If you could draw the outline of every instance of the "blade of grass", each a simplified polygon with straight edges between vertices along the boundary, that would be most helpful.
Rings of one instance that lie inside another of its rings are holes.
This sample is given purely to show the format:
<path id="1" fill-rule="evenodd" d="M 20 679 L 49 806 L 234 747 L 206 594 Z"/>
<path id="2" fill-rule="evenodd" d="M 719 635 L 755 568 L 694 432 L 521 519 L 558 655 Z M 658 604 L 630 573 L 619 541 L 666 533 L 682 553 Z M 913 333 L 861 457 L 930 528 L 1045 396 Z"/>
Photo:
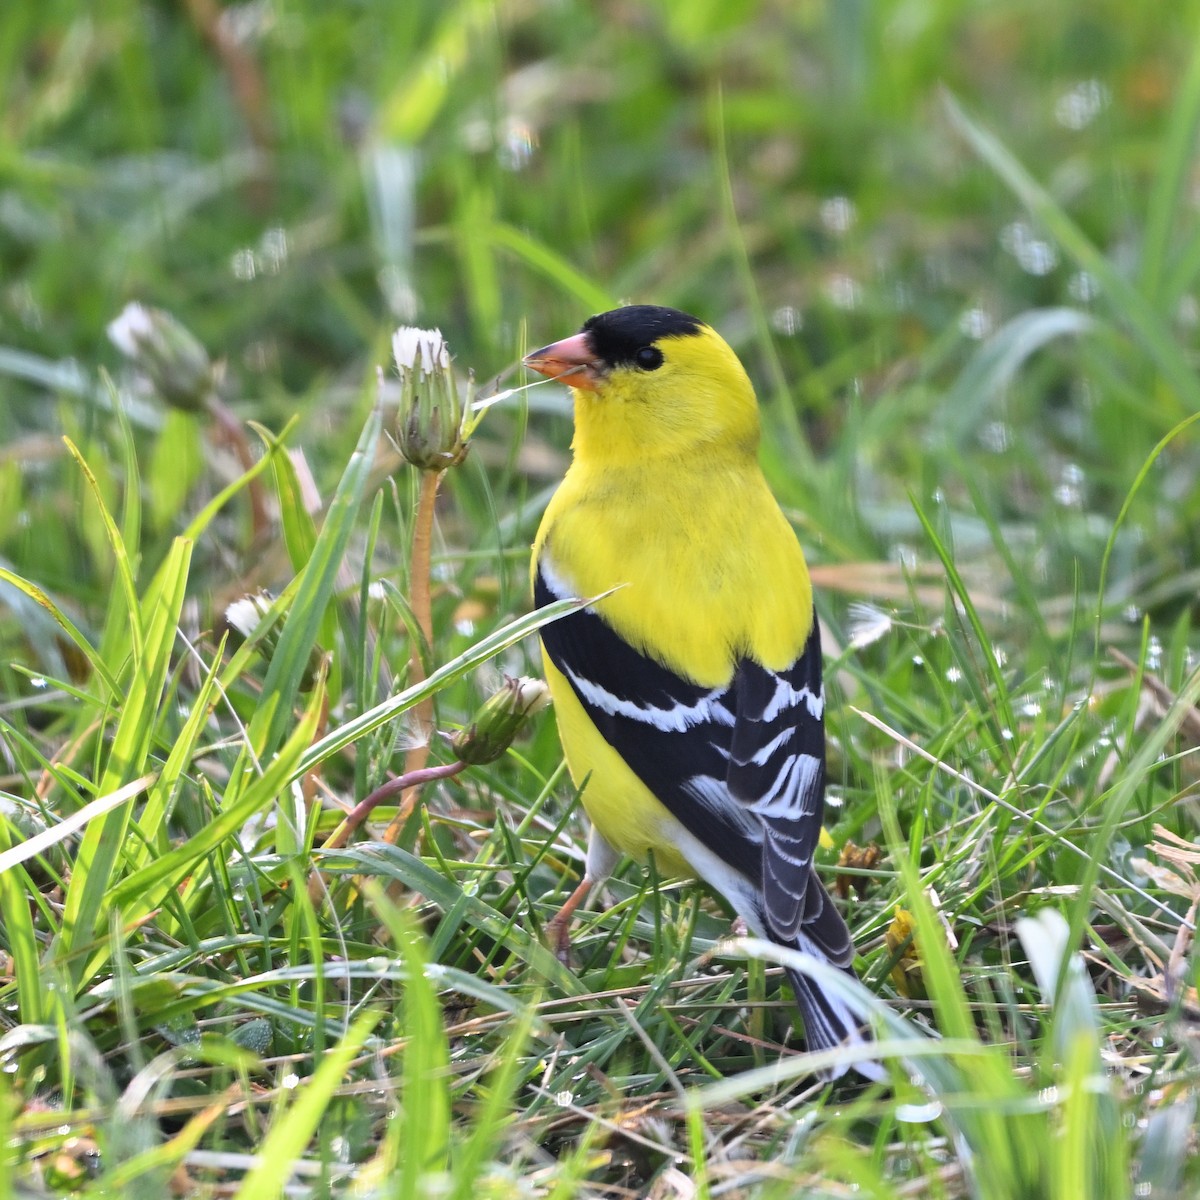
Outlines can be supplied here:
<path id="1" fill-rule="evenodd" d="M 0 866 L 0 915 L 3 919 L 5 945 L 15 977 L 17 996 L 17 1015 L 21 1024 L 38 1025 L 45 1019 L 43 983 L 40 970 L 40 948 L 29 898 L 36 889 L 26 870 L 10 861 Z M 11 855 L 13 834 L 6 819 L 0 819 L 0 861 Z M 8 1097 L 0 1093 L 0 1105 L 6 1104 Z"/>
<path id="2" fill-rule="evenodd" d="M 128 631 L 136 672 L 143 656 L 145 635 L 133 569 L 128 552 L 116 523 L 103 500 L 103 495 L 94 474 L 72 439 L 63 437 L 64 442 L 83 475 L 92 494 L 112 551 L 119 587 L 119 593 L 125 604 L 125 627 Z M 114 595 L 113 604 L 118 603 L 118 597 Z"/>
<path id="3" fill-rule="evenodd" d="M 767 364 L 776 401 L 775 409 L 787 433 L 793 470 L 801 478 L 811 478 L 815 472 L 815 461 L 807 438 L 804 433 L 779 354 L 773 341 L 739 219 L 733 188 L 733 178 L 727 143 L 723 95 L 719 83 L 710 92 L 708 106 L 708 125 L 713 144 L 714 166 L 718 195 L 734 268 L 739 278 L 744 298 L 753 313 L 761 351 Z"/>
<path id="4" fill-rule="evenodd" d="M 429 967 L 428 943 L 414 927 L 411 916 L 391 903 L 377 886 L 368 897 L 390 932 L 404 962 L 408 976 L 403 999 L 403 1018 L 406 1041 L 400 1111 L 388 1135 L 396 1141 L 397 1200 L 421 1200 L 431 1183 L 450 1169 L 451 1101 L 450 1051 L 440 1004 L 427 974 Z"/>
<path id="5" fill-rule="evenodd" d="M 1200 696 L 1200 667 L 1185 683 L 1164 715 L 1147 735 L 1104 800 L 1101 821 L 1089 841 L 1078 883 L 1079 890 L 1070 912 L 1071 945 L 1079 945 L 1088 921 L 1095 891 L 1102 870 L 1109 860 L 1112 840 L 1139 788 L 1145 786 L 1149 777 L 1157 769 L 1159 757 L 1178 732 L 1183 722 L 1189 719 Z M 1123 880 L 1124 887 L 1132 887 L 1131 882 Z"/>
<path id="6" fill-rule="evenodd" d="M 612 294 L 590 280 L 551 248 L 533 239 L 526 233 L 505 223 L 493 221 L 490 225 L 490 238 L 497 247 L 508 250 L 514 256 L 558 286 L 565 294 L 576 297 L 582 305 L 594 313 L 612 308 L 616 302 Z"/>
<path id="7" fill-rule="evenodd" d="M 40 854 L 52 846 L 64 841 L 92 821 L 135 797 L 153 783 L 156 777 L 154 773 L 149 773 L 124 785 L 113 792 L 97 798 L 49 828 L 26 839 L 0 853 L 0 876 L 7 870 Z"/>
<path id="8" fill-rule="evenodd" d="M 976 640 L 977 648 L 983 659 L 986 673 L 992 684 L 994 702 L 999 708 L 999 716 L 1002 726 L 1010 730 L 1016 727 L 1007 685 L 989 637 L 969 591 L 959 572 L 954 558 L 914 495 L 910 492 L 910 501 L 925 533 L 942 563 L 957 606 L 961 606 Z M 989 706 L 986 695 L 979 693 L 980 709 L 986 712 Z M 1001 729 L 997 728 L 995 732 L 997 746 L 1003 745 Z M 972 672 L 968 678 L 974 681 Z"/>
<path id="9" fill-rule="evenodd" d="M 114 792 L 135 776 L 144 773 L 158 716 L 157 708 L 169 673 L 178 622 L 184 599 L 193 543 L 177 538 L 147 596 L 146 607 L 136 621 L 146 623 L 140 663 L 134 663 L 134 673 L 122 707 L 99 788 L 102 795 Z M 97 932 L 109 909 L 108 897 L 117 862 L 125 852 L 125 839 L 130 819 L 130 806 L 123 805 L 88 825 L 78 851 L 64 903 L 62 953 L 68 959 Z M 75 985 L 82 984 L 82 955 L 73 959 L 72 971 Z"/>
<path id="10" fill-rule="evenodd" d="M 24 1157 L 21 1139 L 13 1136 L 13 1119 L 16 1109 L 15 1099 L 12 1094 L 8 1073 L 0 1072 L 0 1200 L 13 1200 L 15 1183 Z"/>
<path id="11" fill-rule="evenodd" d="M 113 698 L 123 693 L 104 659 L 79 630 L 44 591 L 35 584 L 0 566 L 0 579 L 16 588 L 46 611 L 66 636 L 85 658 L 93 671 L 102 681 Z"/>
<path id="12" fill-rule="evenodd" d="M 309 657 L 325 617 L 368 479 L 382 425 L 382 414 L 377 405 L 371 412 L 333 498 L 280 635 L 263 684 L 262 698 L 249 727 L 251 743 L 260 762 L 270 756 L 282 741 L 293 718 L 291 710 L 309 666 Z"/>
<path id="13" fill-rule="evenodd" d="M 488 1078 L 487 1087 L 473 1127 L 465 1145 L 460 1147 L 455 1157 L 455 1170 L 447 1200 L 467 1200 L 477 1193 L 484 1166 L 498 1149 L 505 1129 L 510 1120 L 510 1111 L 522 1072 L 522 1064 L 536 1017 L 537 1003 L 535 999 L 518 1016 L 511 1031 L 501 1044 L 498 1065 Z"/>
<path id="14" fill-rule="evenodd" d="M 296 765 L 310 744 L 319 719 L 324 699 L 323 688 L 319 685 L 314 689 L 307 708 L 289 737 L 260 776 L 249 773 L 249 781 L 244 788 L 231 787 L 234 797 L 225 809 L 192 838 L 125 877 L 112 891 L 112 903 L 121 907 L 129 920 L 134 920 L 155 908 L 179 879 L 195 871 L 204 858 L 240 829 L 249 818 L 279 799 L 297 778 Z M 193 892 L 198 881 L 193 880 L 190 886 Z"/>
<path id="15" fill-rule="evenodd" d="M 1161 438 L 1144 461 L 1129 488 L 1111 528 L 1100 563 L 1093 662 L 1098 664 L 1102 659 L 1101 650 L 1104 638 L 1103 625 L 1105 610 L 1105 599 L 1111 562 L 1117 544 L 1118 532 L 1122 527 L 1135 499 L 1163 451 L 1178 437 L 1200 419 L 1200 410 L 1180 421 Z"/>
<path id="16" fill-rule="evenodd" d="M 1175 393 L 1173 420 L 1182 412 L 1200 411 L 1200 384 L 1180 348 L 1150 303 L 1113 265 L 995 135 L 976 122 L 947 90 L 942 99 L 951 121 L 976 152 L 1081 268 L 1090 273 L 1100 284 L 1102 298 L 1120 320 L 1127 325 Z"/>
<path id="17" fill-rule="evenodd" d="M 500 941 L 521 961 L 559 989 L 576 996 L 584 990 L 578 979 L 560 963 L 555 955 L 523 928 L 517 925 L 477 896 L 466 893 L 455 879 L 449 878 L 409 851 L 384 843 L 369 843 L 329 852 L 314 850 L 314 860 L 323 872 L 349 874 L 355 872 L 394 879 L 433 902 L 445 912 L 451 912 L 461 903 L 465 908 L 467 922 L 488 937 Z"/>
<path id="18" fill-rule="evenodd" d="M 414 59 L 412 69 L 401 74 L 390 95 L 385 96 L 378 108 L 378 134 L 388 139 L 407 144 L 415 144 L 424 136 L 444 105 L 452 83 L 467 64 L 476 39 L 491 32 L 493 15 L 492 0 L 461 0 L 458 4 L 441 12 L 440 23 L 422 53 Z"/>
<path id="19" fill-rule="evenodd" d="M 197 541 L 227 503 L 243 490 L 262 473 L 272 467 L 276 454 L 286 453 L 286 439 L 298 423 L 299 417 L 293 417 L 278 436 L 268 443 L 266 453 L 249 469 L 218 492 L 190 521 L 181 536 Z"/>
<path id="20" fill-rule="evenodd" d="M 959 448 L 973 434 L 977 434 L 987 415 L 987 410 L 1004 391 L 1027 360 L 1045 346 L 1064 337 L 1081 336 L 1094 330 L 1098 323 L 1089 314 L 1070 308 L 1031 309 L 1016 316 L 981 344 L 966 364 L 938 406 L 938 414 L 932 424 L 938 435 Z"/>
<path id="21" fill-rule="evenodd" d="M 591 601 L 569 600 L 560 601 L 518 618 L 488 636 L 457 657 L 430 674 L 426 680 L 392 697 L 327 734 L 314 744 L 303 757 L 297 769 L 298 775 L 306 773 L 334 754 L 348 746 L 364 735 L 387 723 L 422 699 L 434 693 L 543 626 Z"/>
<path id="22" fill-rule="evenodd" d="M 984 787 L 968 775 L 958 771 L 918 744 L 869 713 L 850 705 L 850 711 L 885 734 L 897 743 L 956 780 L 969 790 L 1004 809 L 1030 828 L 1050 836 L 1056 844 L 1068 850 L 1078 859 L 1088 859 L 1090 853 L 1063 835 L 1061 831 L 1036 818 L 999 795 Z M 1105 863 L 1099 863 L 1098 871 L 1118 886 L 1131 892 L 1172 920 L 1178 921 L 1178 916 L 1170 906 L 1123 876 Z"/>
<path id="23" fill-rule="evenodd" d="M 213 661 L 198 690 L 184 726 L 177 736 L 156 783 L 151 787 L 146 803 L 137 820 L 143 841 L 131 845 L 128 860 L 131 870 L 136 870 L 146 864 L 151 855 L 159 856 L 170 851 L 171 843 L 166 823 L 179 793 L 186 780 L 186 774 L 201 738 L 205 732 L 217 700 L 215 683 L 222 662 L 223 639 L 214 656 Z"/>
<path id="24" fill-rule="evenodd" d="M 1159 311 L 1170 315 L 1178 298 L 1163 289 L 1163 281 L 1175 258 L 1172 248 L 1172 233 L 1186 202 L 1186 192 L 1189 176 L 1194 167 L 1194 150 L 1200 123 L 1200 27 L 1192 40 L 1193 50 L 1186 71 L 1178 88 L 1166 136 L 1157 156 L 1158 170 L 1148 206 L 1141 255 L 1140 289 L 1143 295 L 1159 303 Z"/>

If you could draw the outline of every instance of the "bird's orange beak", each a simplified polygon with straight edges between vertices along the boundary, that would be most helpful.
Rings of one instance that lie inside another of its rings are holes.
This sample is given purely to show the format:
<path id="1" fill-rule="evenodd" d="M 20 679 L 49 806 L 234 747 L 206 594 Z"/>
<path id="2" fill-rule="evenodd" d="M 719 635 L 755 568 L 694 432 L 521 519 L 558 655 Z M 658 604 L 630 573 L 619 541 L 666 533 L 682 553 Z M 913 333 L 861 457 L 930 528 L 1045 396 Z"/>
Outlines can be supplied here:
<path id="1" fill-rule="evenodd" d="M 604 362 L 593 353 L 586 333 L 579 333 L 530 353 L 524 359 L 524 364 L 531 369 L 551 378 L 556 378 L 572 387 L 583 390 L 596 391 L 603 373 Z"/>

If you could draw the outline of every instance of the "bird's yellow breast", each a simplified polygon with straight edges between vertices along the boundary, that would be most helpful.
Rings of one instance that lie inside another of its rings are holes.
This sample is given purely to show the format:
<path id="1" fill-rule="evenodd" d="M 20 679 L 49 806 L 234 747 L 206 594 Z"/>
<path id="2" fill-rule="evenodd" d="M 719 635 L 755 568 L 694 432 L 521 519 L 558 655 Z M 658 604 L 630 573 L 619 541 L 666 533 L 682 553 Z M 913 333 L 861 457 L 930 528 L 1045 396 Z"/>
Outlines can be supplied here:
<path id="1" fill-rule="evenodd" d="M 747 655 L 773 671 L 788 667 L 802 651 L 811 627 L 812 593 L 803 554 L 756 463 L 742 464 L 715 458 L 662 478 L 659 462 L 593 472 L 576 460 L 547 510 L 535 546 L 535 560 L 546 554 L 557 575 L 582 598 L 617 589 L 594 607 L 624 640 L 694 683 L 712 687 L 728 683 L 738 660 Z"/>

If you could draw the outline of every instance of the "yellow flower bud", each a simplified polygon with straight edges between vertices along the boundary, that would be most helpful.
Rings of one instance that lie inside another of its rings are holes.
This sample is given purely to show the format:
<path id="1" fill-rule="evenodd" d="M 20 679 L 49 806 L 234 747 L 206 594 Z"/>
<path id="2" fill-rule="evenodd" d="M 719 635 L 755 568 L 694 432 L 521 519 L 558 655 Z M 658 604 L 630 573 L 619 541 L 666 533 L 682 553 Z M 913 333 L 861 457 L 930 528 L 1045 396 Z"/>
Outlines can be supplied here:
<path id="1" fill-rule="evenodd" d="M 899 993 L 909 999 L 926 999 L 926 992 L 920 959 L 915 938 L 915 920 L 910 912 L 897 906 L 892 921 L 885 933 L 885 943 L 890 953 L 895 956 L 899 951 L 899 957 L 891 972 L 891 978 Z"/>

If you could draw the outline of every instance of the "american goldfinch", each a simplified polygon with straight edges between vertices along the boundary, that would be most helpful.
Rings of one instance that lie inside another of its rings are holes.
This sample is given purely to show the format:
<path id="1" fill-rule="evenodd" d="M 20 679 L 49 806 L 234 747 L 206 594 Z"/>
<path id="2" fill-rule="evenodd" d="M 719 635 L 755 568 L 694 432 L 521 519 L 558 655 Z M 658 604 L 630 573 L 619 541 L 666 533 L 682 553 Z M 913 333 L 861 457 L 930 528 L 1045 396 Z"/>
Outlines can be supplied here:
<path id="1" fill-rule="evenodd" d="M 583 881 L 552 924 L 564 952 L 568 919 L 589 888 L 609 875 L 622 851 L 644 861 L 651 852 L 663 873 L 701 879 L 723 895 L 752 932 L 775 943 L 803 950 L 850 973 L 854 950 L 847 926 L 812 868 L 821 828 L 825 777 L 824 699 L 819 632 L 804 556 L 758 465 L 759 415 L 753 387 L 735 354 L 713 329 L 694 317 L 667 307 L 634 305 L 590 317 L 579 333 L 529 354 L 526 365 L 572 386 L 575 422 L 572 464 L 546 510 L 533 547 L 533 589 L 537 607 L 568 597 L 604 597 L 542 628 L 543 655 L 567 763 L 592 825 Z M 864 1042 L 859 1022 L 846 1006 L 799 972 L 789 972 L 811 1050 Z M 875 1078 L 880 1066 L 870 1061 L 858 1069 Z"/>

